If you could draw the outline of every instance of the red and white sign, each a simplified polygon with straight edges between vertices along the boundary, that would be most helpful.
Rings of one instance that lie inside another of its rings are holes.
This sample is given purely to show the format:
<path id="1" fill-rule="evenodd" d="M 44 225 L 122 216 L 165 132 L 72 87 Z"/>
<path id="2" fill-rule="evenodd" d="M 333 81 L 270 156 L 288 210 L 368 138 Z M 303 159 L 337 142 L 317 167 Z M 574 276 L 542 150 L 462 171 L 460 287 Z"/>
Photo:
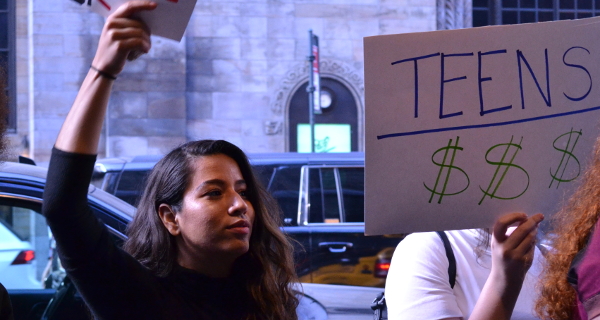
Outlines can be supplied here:
<path id="1" fill-rule="evenodd" d="M 143 20 L 152 31 L 153 35 L 159 36 L 178 41 L 182 39 L 184 33 L 189 21 L 197 0 L 152 0 L 158 4 L 157 8 L 152 11 L 145 11 L 138 14 L 139 18 Z M 121 5 L 132 0 L 88 0 L 87 3 L 91 10 L 105 17 L 107 17 Z"/>
<path id="2" fill-rule="evenodd" d="M 312 63 L 313 83 L 315 88 L 313 96 L 313 102 L 314 100 L 313 108 L 315 114 L 321 114 L 320 91 L 321 86 L 320 85 L 320 65 L 318 37 L 319 36 L 313 35 L 311 41 L 312 55 L 315 57 Z"/>

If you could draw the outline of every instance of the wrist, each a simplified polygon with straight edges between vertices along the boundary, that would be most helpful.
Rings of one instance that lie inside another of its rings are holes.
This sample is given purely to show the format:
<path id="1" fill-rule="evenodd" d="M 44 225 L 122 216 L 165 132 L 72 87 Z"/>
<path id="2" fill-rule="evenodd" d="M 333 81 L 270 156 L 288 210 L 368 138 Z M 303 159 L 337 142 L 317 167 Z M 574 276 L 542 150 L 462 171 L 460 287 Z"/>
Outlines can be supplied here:
<path id="1" fill-rule="evenodd" d="M 98 75 L 102 77 L 113 81 L 117 79 L 117 76 L 105 71 L 99 69 L 91 65 L 90 68 L 91 70 L 95 71 Z"/>
<path id="2" fill-rule="evenodd" d="M 519 293 L 522 287 L 525 275 L 518 272 L 510 272 L 510 270 L 505 270 L 500 268 L 496 269 L 492 268 L 491 272 L 488 278 L 488 281 L 492 282 L 497 289 L 501 292 L 505 294 L 510 294 Z"/>

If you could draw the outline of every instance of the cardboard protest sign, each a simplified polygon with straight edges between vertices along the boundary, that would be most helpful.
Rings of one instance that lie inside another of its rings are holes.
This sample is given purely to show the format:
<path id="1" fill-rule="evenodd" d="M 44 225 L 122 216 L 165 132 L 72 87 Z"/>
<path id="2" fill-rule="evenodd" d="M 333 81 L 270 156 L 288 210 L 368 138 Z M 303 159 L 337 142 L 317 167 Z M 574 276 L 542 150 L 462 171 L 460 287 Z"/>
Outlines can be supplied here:
<path id="1" fill-rule="evenodd" d="M 600 98 L 600 18 L 577 20 L 369 37 L 365 38 L 366 140 L 366 190 L 365 209 L 366 233 L 370 235 L 486 227 L 490 227 L 498 216 L 509 212 L 542 213 L 549 215 L 557 211 L 576 186 L 589 162 L 594 143 L 599 134 Z"/>
<path id="2" fill-rule="evenodd" d="M 148 11 L 140 12 L 138 16 L 148 25 L 153 35 L 160 36 L 177 41 L 181 41 L 186 28 L 188 24 L 197 0 L 152 0 L 158 4 L 157 8 L 152 11 Z M 132 0 L 87 0 L 87 2 L 80 0 L 74 0 L 83 4 L 83 1 L 93 11 L 105 17 L 107 17 L 121 5 Z"/>

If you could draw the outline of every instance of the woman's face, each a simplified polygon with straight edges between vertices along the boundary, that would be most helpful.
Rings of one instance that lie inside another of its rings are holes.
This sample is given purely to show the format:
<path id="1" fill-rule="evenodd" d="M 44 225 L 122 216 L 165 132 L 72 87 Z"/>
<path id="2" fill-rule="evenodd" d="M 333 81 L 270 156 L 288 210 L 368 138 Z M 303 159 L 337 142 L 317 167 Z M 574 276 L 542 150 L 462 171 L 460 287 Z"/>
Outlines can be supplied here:
<path id="1" fill-rule="evenodd" d="M 180 232 L 177 242 L 180 259 L 182 254 L 195 259 L 235 259 L 248 251 L 255 214 L 253 207 L 247 197 L 247 187 L 237 163 L 231 157 L 221 154 L 198 157 L 193 160 L 193 176 L 184 194 L 182 208 L 175 216 Z"/>

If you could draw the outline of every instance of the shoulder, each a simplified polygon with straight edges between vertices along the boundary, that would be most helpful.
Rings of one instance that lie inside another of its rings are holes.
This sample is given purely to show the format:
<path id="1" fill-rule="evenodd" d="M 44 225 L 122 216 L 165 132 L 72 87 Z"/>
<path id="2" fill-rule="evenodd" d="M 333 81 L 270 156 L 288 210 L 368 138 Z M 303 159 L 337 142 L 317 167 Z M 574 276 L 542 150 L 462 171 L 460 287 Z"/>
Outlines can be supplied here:
<path id="1" fill-rule="evenodd" d="M 409 235 L 399 243 L 393 255 L 391 265 L 386 282 L 388 284 L 397 282 L 404 283 L 413 281 L 419 278 L 437 278 L 447 273 L 448 263 L 443 243 L 439 236 L 434 232 L 428 232 L 424 233 L 414 233 Z"/>
<path id="2" fill-rule="evenodd" d="M 388 276 L 387 282 L 402 281 L 409 281 L 418 277 L 428 278 L 430 282 L 437 282 L 446 286 L 449 278 L 448 273 L 449 262 L 443 242 L 439 235 L 435 232 L 426 232 L 424 233 L 412 233 L 399 243 L 394 253 Z M 450 243 L 452 251 L 456 261 L 460 260 L 464 264 L 466 260 L 475 260 L 474 249 L 478 242 L 479 232 L 475 229 L 469 229 L 465 230 L 460 230 L 444 231 Z"/>
<path id="3" fill-rule="evenodd" d="M 412 233 L 399 243 L 393 256 L 409 255 L 414 258 L 423 257 L 429 260 L 434 256 L 440 256 L 444 259 L 447 259 L 443 242 L 439 235 L 435 232 L 423 232 L 419 233 Z M 478 243 L 478 233 L 476 229 L 467 229 L 465 230 L 452 230 L 444 232 L 448 239 L 455 254 L 461 251 L 467 251 L 470 255 Z"/>
<path id="4" fill-rule="evenodd" d="M 398 319 L 449 318 L 462 316 L 457 304 L 457 298 L 453 290 L 450 286 L 448 270 L 449 263 L 442 240 L 437 233 L 433 232 L 415 233 L 408 236 L 398 245 L 394 254 L 386 282 L 385 293 L 390 319 Z M 448 233 L 448 237 L 453 247 L 454 237 Z"/>
<path id="5" fill-rule="evenodd" d="M 440 252 L 440 245 L 443 250 L 443 244 L 439 236 L 434 232 L 421 232 L 417 233 L 413 233 L 405 237 L 398 245 L 394 254 L 395 257 L 397 253 L 399 254 L 403 254 L 420 255 L 424 253 Z"/>

